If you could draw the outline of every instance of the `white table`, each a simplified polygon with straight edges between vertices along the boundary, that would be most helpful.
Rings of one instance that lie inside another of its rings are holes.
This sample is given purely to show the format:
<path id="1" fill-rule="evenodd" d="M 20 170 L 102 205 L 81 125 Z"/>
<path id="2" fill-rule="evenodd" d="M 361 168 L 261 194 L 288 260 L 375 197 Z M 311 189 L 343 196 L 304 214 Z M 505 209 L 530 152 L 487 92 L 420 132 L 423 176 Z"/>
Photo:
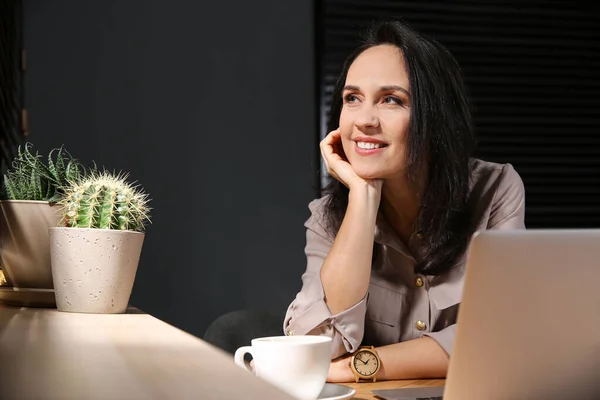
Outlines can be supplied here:
<path id="1" fill-rule="evenodd" d="M 132 308 L 126 314 L 104 315 L 65 313 L 52 309 L 0 306 L 0 399 L 45 399 L 109 400 L 128 399 L 292 399 L 291 397 L 235 365 L 230 355 L 156 318 Z"/>

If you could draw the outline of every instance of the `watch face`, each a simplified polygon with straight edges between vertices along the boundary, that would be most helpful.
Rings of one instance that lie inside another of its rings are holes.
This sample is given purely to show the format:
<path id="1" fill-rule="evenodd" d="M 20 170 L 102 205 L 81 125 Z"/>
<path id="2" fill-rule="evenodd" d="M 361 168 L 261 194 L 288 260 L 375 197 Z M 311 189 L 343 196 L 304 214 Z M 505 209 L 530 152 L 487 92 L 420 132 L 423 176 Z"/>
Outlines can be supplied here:
<path id="1" fill-rule="evenodd" d="M 364 376 L 371 376 L 377 371 L 378 367 L 378 360 L 375 355 L 371 352 L 367 351 L 359 351 L 354 358 L 354 367 L 358 373 Z"/>

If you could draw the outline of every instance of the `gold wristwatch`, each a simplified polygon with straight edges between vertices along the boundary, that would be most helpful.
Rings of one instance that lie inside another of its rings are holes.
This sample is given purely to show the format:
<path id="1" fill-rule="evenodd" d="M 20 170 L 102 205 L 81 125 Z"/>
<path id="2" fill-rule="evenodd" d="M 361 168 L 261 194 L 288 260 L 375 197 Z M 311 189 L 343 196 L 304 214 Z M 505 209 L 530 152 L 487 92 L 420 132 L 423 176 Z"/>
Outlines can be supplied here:
<path id="1" fill-rule="evenodd" d="M 380 359 L 374 347 L 372 346 L 361 346 L 353 355 L 350 362 L 350 367 L 354 374 L 355 380 L 357 383 L 362 382 L 376 382 L 376 375 L 380 368 Z"/>

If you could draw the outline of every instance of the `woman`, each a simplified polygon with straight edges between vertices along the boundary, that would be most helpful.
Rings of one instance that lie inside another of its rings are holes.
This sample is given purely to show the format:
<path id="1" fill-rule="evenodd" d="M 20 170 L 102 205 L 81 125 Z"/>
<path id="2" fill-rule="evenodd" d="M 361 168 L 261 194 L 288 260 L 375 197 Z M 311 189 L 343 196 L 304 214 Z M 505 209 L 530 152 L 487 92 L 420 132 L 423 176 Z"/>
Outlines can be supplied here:
<path id="1" fill-rule="evenodd" d="M 374 346 L 379 362 L 376 380 L 445 377 L 452 348 L 458 307 L 461 298 L 466 254 L 471 236 L 478 229 L 524 229 L 524 189 L 522 181 L 510 164 L 498 164 L 470 158 L 474 137 L 468 100 L 458 64 L 448 51 L 439 44 L 419 34 L 400 21 L 379 23 L 371 29 L 364 44 L 348 58 L 335 88 L 328 136 L 321 142 L 322 156 L 332 179 L 324 197 L 310 203 L 311 216 L 306 223 L 306 241 L 307 268 L 302 277 L 302 288 L 288 308 L 283 328 L 287 335 L 327 335 L 333 337 L 332 360 L 328 378 L 329 382 L 350 382 L 357 377 L 349 363 L 361 345 Z"/>

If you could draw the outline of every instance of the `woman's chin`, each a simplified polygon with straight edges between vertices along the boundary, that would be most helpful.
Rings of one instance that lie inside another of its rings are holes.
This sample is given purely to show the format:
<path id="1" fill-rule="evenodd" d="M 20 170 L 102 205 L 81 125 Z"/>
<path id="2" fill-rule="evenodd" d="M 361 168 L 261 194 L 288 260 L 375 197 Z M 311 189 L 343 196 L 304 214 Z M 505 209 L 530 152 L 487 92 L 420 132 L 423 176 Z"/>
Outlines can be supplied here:
<path id="1" fill-rule="evenodd" d="M 355 170 L 356 174 L 361 178 L 365 180 L 380 179 L 382 179 L 382 175 L 380 171 L 375 171 L 365 170 L 363 171 L 359 170 Z"/>
<path id="2" fill-rule="evenodd" d="M 363 179 L 367 180 L 380 179 L 384 180 L 395 179 L 398 177 L 403 175 L 405 171 L 400 168 L 390 168 L 386 166 L 386 168 L 378 168 L 374 165 L 361 165 L 355 162 L 352 166 L 356 174 Z"/>

